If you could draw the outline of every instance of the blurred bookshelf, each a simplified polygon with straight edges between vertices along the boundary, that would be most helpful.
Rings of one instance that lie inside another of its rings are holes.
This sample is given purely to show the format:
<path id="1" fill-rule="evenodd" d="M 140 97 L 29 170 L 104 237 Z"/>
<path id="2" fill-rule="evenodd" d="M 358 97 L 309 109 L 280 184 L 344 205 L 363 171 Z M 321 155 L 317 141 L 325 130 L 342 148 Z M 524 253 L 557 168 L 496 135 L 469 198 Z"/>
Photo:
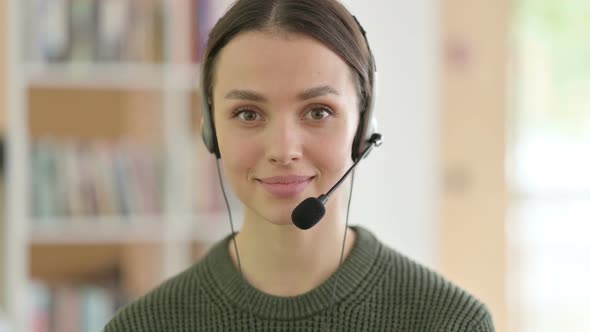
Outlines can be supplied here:
<path id="1" fill-rule="evenodd" d="M 10 103 L 6 133 L 8 150 L 7 197 L 5 232 L 7 241 L 6 268 L 2 269 L 7 285 L 7 315 L 16 331 L 99 331 L 117 309 L 198 260 L 211 244 L 229 232 L 221 204 L 214 159 L 202 146 L 197 128 L 199 98 L 197 93 L 200 56 L 209 30 L 232 1 L 198 0 L 10 0 L 4 18 L 8 24 L 9 71 L 8 75 Z"/>

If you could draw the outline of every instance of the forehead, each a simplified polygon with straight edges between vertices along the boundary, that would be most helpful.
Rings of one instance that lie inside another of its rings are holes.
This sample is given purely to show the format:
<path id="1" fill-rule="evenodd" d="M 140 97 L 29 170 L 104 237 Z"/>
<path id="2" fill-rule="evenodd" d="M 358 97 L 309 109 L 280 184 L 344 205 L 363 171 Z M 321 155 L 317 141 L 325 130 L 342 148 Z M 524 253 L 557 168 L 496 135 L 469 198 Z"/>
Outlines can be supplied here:
<path id="1" fill-rule="evenodd" d="M 351 71 L 348 65 L 335 53 L 319 41 L 301 34 L 261 32 L 246 32 L 237 36 L 227 44 L 220 54 L 217 62 L 214 86 L 214 96 L 218 96 L 232 89 L 245 89 L 258 90 L 270 94 L 291 92 L 296 93 L 314 86 L 323 85 L 328 85 L 345 95 L 355 92 Z"/>

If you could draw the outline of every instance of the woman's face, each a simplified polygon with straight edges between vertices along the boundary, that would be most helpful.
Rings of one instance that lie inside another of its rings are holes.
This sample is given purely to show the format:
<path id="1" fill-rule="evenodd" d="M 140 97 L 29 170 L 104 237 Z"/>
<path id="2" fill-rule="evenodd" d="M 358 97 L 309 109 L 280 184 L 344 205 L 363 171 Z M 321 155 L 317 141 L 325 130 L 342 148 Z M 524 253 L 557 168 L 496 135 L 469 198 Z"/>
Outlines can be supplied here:
<path id="1" fill-rule="evenodd" d="M 221 52 L 217 62 L 213 93 L 214 119 L 224 173 L 237 196 L 245 204 L 246 215 L 261 217 L 274 224 L 291 224 L 291 211 L 305 198 L 326 193 L 338 180 L 351 164 L 351 149 L 359 118 L 357 90 L 350 69 L 342 59 L 321 43 L 311 38 L 297 34 L 277 34 L 258 32 L 246 32 L 235 37 Z M 338 200 L 334 196 L 329 202 Z"/>

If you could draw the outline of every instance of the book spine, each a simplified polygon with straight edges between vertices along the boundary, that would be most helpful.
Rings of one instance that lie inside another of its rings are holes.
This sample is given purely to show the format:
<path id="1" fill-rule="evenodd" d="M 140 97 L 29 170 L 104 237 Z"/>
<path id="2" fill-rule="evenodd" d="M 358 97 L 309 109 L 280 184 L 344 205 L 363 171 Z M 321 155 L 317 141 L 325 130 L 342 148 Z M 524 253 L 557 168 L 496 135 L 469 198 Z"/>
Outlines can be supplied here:
<path id="1" fill-rule="evenodd" d="M 68 60 L 70 56 L 71 40 L 71 32 L 69 28 L 69 10 L 70 0 L 36 0 L 32 3 L 34 18 L 32 22 L 32 32 L 34 35 L 32 39 L 36 46 L 32 48 L 33 53 L 32 56 L 37 59 L 41 59 L 48 62 L 62 62 Z"/>
<path id="2" fill-rule="evenodd" d="M 71 52 L 69 60 L 75 62 L 93 62 L 96 58 L 96 31 L 97 27 L 96 23 L 97 19 L 97 3 L 93 0 L 72 0 L 70 7 L 70 34 L 72 38 Z"/>
<path id="3" fill-rule="evenodd" d="M 98 2 L 97 15 L 97 47 L 97 61 L 109 62 L 122 61 L 125 57 L 125 48 L 126 42 L 129 37 L 131 13 L 131 5 L 129 0 L 101 0 Z"/>

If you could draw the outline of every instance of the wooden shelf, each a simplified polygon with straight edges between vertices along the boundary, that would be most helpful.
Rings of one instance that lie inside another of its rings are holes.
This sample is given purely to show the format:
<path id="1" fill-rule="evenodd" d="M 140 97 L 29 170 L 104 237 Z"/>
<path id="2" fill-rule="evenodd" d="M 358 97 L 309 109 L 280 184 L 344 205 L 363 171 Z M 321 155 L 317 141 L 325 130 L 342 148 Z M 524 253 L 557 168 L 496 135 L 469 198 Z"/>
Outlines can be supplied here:
<path id="1" fill-rule="evenodd" d="M 90 245 L 83 247 L 73 246 L 65 244 L 59 245 L 39 245 L 33 246 L 29 252 L 30 263 L 29 270 L 30 274 L 33 279 L 43 280 L 50 283 L 57 283 L 87 281 L 94 278 L 101 278 L 116 271 L 117 267 L 120 263 L 125 246 L 120 244 L 108 245 Z"/>
<path id="2" fill-rule="evenodd" d="M 48 86 L 36 86 L 29 89 L 26 96 L 28 101 L 28 129 L 31 137 L 52 137 L 75 138 L 80 140 L 95 139 L 107 139 L 111 140 L 123 137 L 131 137 L 138 138 L 142 141 L 154 142 L 163 140 L 164 131 L 162 127 L 163 109 L 163 97 L 161 91 L 151 90 L 147 91 L 107 89 L 80 89 L 72 90 L 52 88 Z"/>
<path id="3" fill-rule="evenodd" d="M 165 88 L 183 90 L 196 90 L 198 86 L 199 68 L 198 64 L 165 64 L 119 63 L 26 63 L 24 67 L 27 85 L 31 87 L 57 88 L 64 89 L 103 89 L 110 90 L 114 89 L 131 90 L 161 90 Z"/>

